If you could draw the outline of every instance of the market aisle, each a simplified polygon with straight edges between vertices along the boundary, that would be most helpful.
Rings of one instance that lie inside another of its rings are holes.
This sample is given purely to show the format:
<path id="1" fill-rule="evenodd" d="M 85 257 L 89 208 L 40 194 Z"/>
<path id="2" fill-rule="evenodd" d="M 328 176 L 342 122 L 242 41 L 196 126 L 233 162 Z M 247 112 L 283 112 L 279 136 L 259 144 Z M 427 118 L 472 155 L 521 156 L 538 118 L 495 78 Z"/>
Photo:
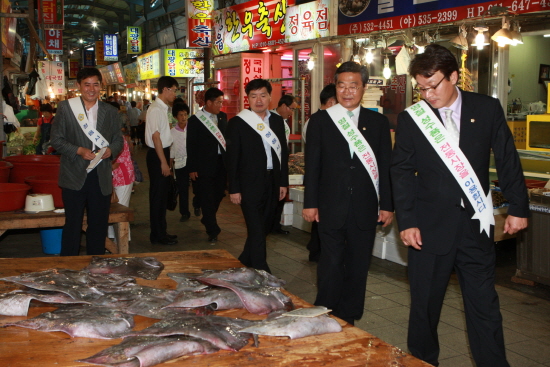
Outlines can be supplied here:
<path id="1" fill-rule="evenodd" d="M 179 211 L 167 212 L 168 233 L 178 235 L 179 244 L 173 246 L 153 245 L 149 242 L 149 220 L 147 171 L 145 163 L 145 148 L 135 147 L 134 152 L 146 181 L 136 186 L 130 202 L 135 211 L 135 220 L 131 226 L 132 238 L 130 245 L 130 253 L 216 249 L 225 249 L 235 256 L 240 255 L 246 234 L 246 227 L 239 207 L 230 203 L 227 197 L 223 200 L 218 213 L 218 221 L 222 230 L 215 245 L 210 244 L 199 217 L 192 215 L 188 222 L 179 223 Z M 505 339 L 509 362 L 514 367 L 550 366 L 550 301 L 505 287 L 497 286 L 504 320 Z M 406 335 L 409 307 L 409 293 L 405 267 L 388 261 L 373 258 L 368 281 L 364 317 L 355 325 L 406 351 Z M 310 234 L 290 227 L 290 235 L 275 234 L 268 237 L 268 262 L 274 274 L 286 280 L 288 290 L 309 302 L 313 302 L 316 294 L 316 264 L 309 262 L 306 247 Z M 441 348 L 440 367 L 474 366 L 469 356 L 462 302 L 457 279 L 453 276 L 447 292 L 439 328 Z M 0 257 L 30 257 L 49 256 L 42 253 L 38 230 L 21 231 L 10 231 L 0 238 Z"/>

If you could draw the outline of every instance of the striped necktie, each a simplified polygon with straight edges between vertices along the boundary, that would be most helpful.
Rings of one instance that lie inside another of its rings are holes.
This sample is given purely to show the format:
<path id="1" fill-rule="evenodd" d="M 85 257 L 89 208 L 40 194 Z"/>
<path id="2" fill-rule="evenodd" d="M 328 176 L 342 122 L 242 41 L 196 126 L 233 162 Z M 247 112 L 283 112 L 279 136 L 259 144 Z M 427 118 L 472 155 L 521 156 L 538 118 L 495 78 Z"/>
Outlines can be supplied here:
<path id="1" fill-rule="evenodd" d="M 452 118 L 452 112 L 454 112 L 450 109 L 448 109 L 444 111 L 446 116 L 445 122 L 445 126 L 448 132 L 450 137 L 454 142 L 459 143 L 459 136 L 460 138 L 459 132 L 457 126 L 455 122 Z"/>
<path id="2" fill-rule="evenodd" d="M 354 114 L 353 112 L 348 110 L 347 113 L 350 118 L 351 121 L 352 119 L 352 123 L 356 124 L 355 123 L 353 120 Z M 349 144 L 349 146 L 352 159 L 353 158 L 354 152 L 354 150 L 352 144 Z"/>

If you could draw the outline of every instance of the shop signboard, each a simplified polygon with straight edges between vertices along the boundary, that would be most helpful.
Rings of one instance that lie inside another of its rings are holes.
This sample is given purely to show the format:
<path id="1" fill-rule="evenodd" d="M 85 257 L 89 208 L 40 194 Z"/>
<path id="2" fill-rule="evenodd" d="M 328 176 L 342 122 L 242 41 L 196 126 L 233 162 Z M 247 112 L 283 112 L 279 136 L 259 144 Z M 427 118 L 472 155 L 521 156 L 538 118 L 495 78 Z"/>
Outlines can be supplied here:
<path id="1" fill-rule="evenodd" d="M 124 74 L 124 78 L 127 84 L 127 88 L 132 88 L 136 87 L 138 78 L 138 70 L 137 61 L 132 63 L 124 66 L 123 69 Z"/>
<path id="2" fill-rule="evenodd" d="M 115 34 L 104 34 L 104 60 L 107 61 L 118 61 L 118 46 L 117 35 Z"/>
<path id="3" fill-rule="evenodd" d="M 2 56 L 9 58 L 12 58 L 14 55 L 15 45 L 15 41 L 17 18 L 3 18 L 3 26 L 1 30 L 2 48 Z M 11 4 L 9 0 L 1 0 L 1 13 L 12 13 L 12 9 Z"/>
<path id="4" fill-rule="evenodd" d="M 50 87 L 55 95 L 62 95 L 66 94 L 65 82 L 64 63 L 60 61 L 38 61 L 38 66 L 41 72 L 41 74 L 45 76 L 47 86 L 49 91 Z"/>
<path id="5" fill-rule="evenodd" d="M 142 47 L 142 28 L 138 27 L 128 26 L 127 29 L 127 54 L 140 54 L 143 52 Z"/>
<path id="6" fill-rule="evenodd" d="M 41 0 L 38 8 L 39 14 L 38 16 L 39 22 L 42 25 L 43 29 L 64 29 L 64 0 Z"/>
<path id="7" fill-rule="evenodd" d="M 245 87 L 251 80 L 260 78 L 264 78 L 268 75 L 265 69 L 264 71 L 264 59 L 263 54 L 246 54 L 242 55 L 241 62 L 241 68 L 240 95 L 245 96 L 242 100 L 243 106 L 242 104 L 241 109 L 249 109 L 250 105 L 248 99 L 248 97 L 245 92 Z"/>
<path id="8" fill-rule="evenodd" d="M 432 24 L 436 25 L 442 23 L 455 22 L 471 18 L 480 18 L 489 9 L 494 6 L 508 7 L 509 10 L 515 13 L 526 13 L 550 10 L 550 1 L 546 0 L 537 1 L 525 0 L 507 0 L 491 1 L 469 0 L 338 0 L 338 35 L 347 35 L 357 33 L 369 33 L 375 31 L 387 31 L 404 29 Z"/>
<path id="9" fill-rule="evenodd" d="M 73 80 L 67 80 L 67 90 L 72 91 L 78 90 L 78 87 L 76 79 L 71 79 Z"/>
<path id="10" fill-rule="evenodd" d="M 144 80 L 158 78 L 161 76 L 161 50 L 156 50 L 137 57 L 138 69 L 138 80 Z"/>
<path id="11" fill-rule="evenodd" d="M 78 59 L 70 59 L 68 60 L 69 78 L 71 79 L 75 79 L 77 76 L 78 72 L 80 69 L 80 60 Z"/>
<path id="12" fill-rule="evenodd" d="M 270 0 L 264 1 L 256 0 L 252 0 L 241 4 L 236 5 L 220 10 L 214 11 L 213 20 L 214 37 L 213 54 L 218 55 L 251 50 L 285 44 L 285 34 L 286 30 L 285 17 L 288 7 L 294 4 L 294 0 Z"/>
<path id="13" fill-rule="evenodd" d="M 63 55 L 63 49 L 62 36 L 63 30 L 49 29 L 45 31 L 45 37 L 46 49 L 50 54 L 59 55 Z"/>
<path id="14" fill-rule="evenodd" d="M 96 65 L 99 66 L 103 65 L 107 65 L 109 64 L 108 62 L 104 60 L 104 46 L 103 41 L 96 41 L 95 44 L 95 49 Z"/>
<path id="15" fill-rule="evenodd" d="M 204 69 L 204 53 L 203 49 L 164 49 L 164 75 L 175 77 L 195 77 L 202 74 Z"/>
<path id="16" fill-rule="evenodd" d="M 186 0 L 186 14 L 188 14 L 187 25 L 188 23 L 187 36 L 187 47 L 211 48 L 212 44 L 212 16 L 214 1 L 192 0 Z"/>
<path id="17" fill-rule="evenodd" d="M 83 66 L 86 67 L 94 67 L 95 65 L 95 54 L 94 50 L 84 50 L 83 53 Z"/>
<path id="18" fill-rule="evenodd" d="M 303 4 L 289 7 L 287 9 L 285 20 L 285 42 L 288 43 L 325 37 L 329 36 L 329 16 L 330 0 L 318 0 Z"/>

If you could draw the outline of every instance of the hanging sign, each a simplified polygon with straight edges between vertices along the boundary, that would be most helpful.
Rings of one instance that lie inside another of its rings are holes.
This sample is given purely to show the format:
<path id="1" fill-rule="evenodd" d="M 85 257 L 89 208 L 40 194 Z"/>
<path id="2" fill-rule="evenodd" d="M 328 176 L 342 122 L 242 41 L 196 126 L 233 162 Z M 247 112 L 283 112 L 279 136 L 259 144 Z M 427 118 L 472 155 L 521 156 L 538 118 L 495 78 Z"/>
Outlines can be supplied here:
<path id="1" fill-rule="evenodd" d="M 57 95 L 62 95 L 66 94 L 65 82 L 64 63 L 60 61 L 38 61 L 38 66 L 41 72 L 45 77 L 48 88 L 52 88 L 52 92 Z"/>
<path id="2" fill-rule="evenodd" d="M 471 18 L 481 18 L 484 12 L 494 6 L 508 7 L 510 11 L 517 13 L 526 13 L 550 10 L 550 1 L 546 0 L 537 1 L 523 0 L 501 0 L 497 2 L 493 1 L 467 0 L 368 0 L 358 1 L 338 0 L 338 35 L 347 35 L 357 33 L 369 33 L 375 31 L 390 31 L 428 25 L 460 21 Z"/>
<path id="3" fill-rule="evenodd" d="M 123 68 L 124 78 L 127 84 L 127 88 L 132 88 L 136 87 L 136 85 L 138 78 L 138 69 L 137 62 L 133 62 L 133 63 L 126 65 L 123 66 Z"/>
<path id="4" fill-rule="evenodd" d="M 117 35 L 113 34 L 104 34 L 104 60 L 107 61 L 118 61 L 118 46 Z"/>
<path id="5" fill-rule="evenodd" d="M 96 41 L 95 44 L 95 49 L 96 65 L 98 66 L 102 65 L 106 65 L 110 64 L 108 62 L 104 60 L 104 46 L 103 41 Z"/>
<path id="6" fill-rule="evenodd" d="M 78 72 L 80 69 L 80 60 L 76 59 L 70 59 L 68 60 L 69 72 L 69 78 L 72 79 L 76 79 L 77 77 Z"/>
<path id="7" fill-rule="evenodd" d="M 50 54 L 59 55 L 63 55 L 63 49 L 62 36 L 63 30 L 49 29 L 45 31 L 45 37 L 46 49 Z"/>
<path id="8" fill-rule="evenodd" d="M 64 0 L 41 0 L 38 8 L 39 14 L 38 18 L 40 23 L 44 29 L 64 29 Z"/>
<path id="9" fill-rule="evenodd" d="M 84 50 L 83 53 L 83 66 L 86 67 L 94 67 L 95 65 L 95 54 L 94 50 Z"/>
<path id="10" fill-rule="evenodd" d="M 213 54 L 218 55 L 244 51 L 285 44 L 285 34 L 286 30 L 285 17 L 288 7 L 294 4 L 294 0 L 269 0 L 265 1 L 253 0 L 245 3 L 214 11 L 213 20 L 214 38 Z"/>
<path id="11" fill-rule="evenodd" d="M 137 57 L 138 69 L 139 70 L 138 75 L 139 80 L 144 80 L 158 78 L 161 76 L 161 59 L 160 61 L 161 50 L 156 50 Z"/>
<path id="12" fill-rule="evenodd" d="M 142 31 L 141 27 L 133 27 L 129 26 L 127 29 L 127 54 L 142 54 Z"/>
<path id="13" fill-rule="evenodd" d="M 304 4 L 288 7 L 285 19 L 285 42 L 288 43 L 325 37 L 329 36 L 329 0 L 319 0 L 310 2 Z"/>
<path id="14" fill-rule="evenodd" d="M 188 23 L 187 36 L 187 47 L 211 48 L 212 44 L 212 23 L 213 1 L 186 0 L 186 14 L 188 14 L 187 25 Z"/>
<path id="15" fill-rule="evenodd" d="M 241 69 L 240 95 L 245 96 L 242 100 L 242 104 L 241 109 L 249 109 L 250 105 L 245 90 L 246 86 L 251 80 L 265 77 L 267 74 L 265 69 L 264 71 L 264 61 L 263 54 L 245 54 L 241 59 Z"/>
<path id="16" fill-rule="evenodd" d="M 195 77 L 203 73 L 204 65 L 204 51 L 201 49 L 164 49 L 164 65 L 165 75 L 175 77 Z"/>
<path id="17" fill-rule="evenodd" d="M 15 54 L 15 45 L 17 18 L 3 18 L 3 23 L 4 27 L 0 30 L 1 34 L 2 44 L 2 56 L 9 58 L 13 58 Z M 1 0 L 0 13 L 12 13 L 12 7 L 10 1 L 6 0 Z"/>

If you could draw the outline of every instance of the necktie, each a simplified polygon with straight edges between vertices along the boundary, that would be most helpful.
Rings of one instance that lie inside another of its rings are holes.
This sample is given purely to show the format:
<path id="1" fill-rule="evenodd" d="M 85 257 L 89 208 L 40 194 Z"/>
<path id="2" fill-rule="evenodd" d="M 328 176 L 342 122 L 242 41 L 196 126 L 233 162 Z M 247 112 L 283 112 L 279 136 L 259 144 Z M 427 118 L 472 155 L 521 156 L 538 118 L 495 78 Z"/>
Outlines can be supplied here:
<path id="1" fill-rule="evenodd" d="M 448 132 L 450 137 L 454 142 L 458 143 L 459 141 L 459 132 L 457 126 L 455 122 L 452 118 L 452 112 L 454 112 L 450 109 L 448 109 L 444 111 L 446 116 L 445 122 L 445 126 Z"/>
<path id="2" fill-rule="evenodd" d="M 355 122 L 353 120 L 354 114 L 353 112 L 348 110 L 347 113 L 350 118 L 355 125 Z M 350 143 L 349 146 L 352 159 L 353 158 L 354 152 L 353 147 Z"/>

